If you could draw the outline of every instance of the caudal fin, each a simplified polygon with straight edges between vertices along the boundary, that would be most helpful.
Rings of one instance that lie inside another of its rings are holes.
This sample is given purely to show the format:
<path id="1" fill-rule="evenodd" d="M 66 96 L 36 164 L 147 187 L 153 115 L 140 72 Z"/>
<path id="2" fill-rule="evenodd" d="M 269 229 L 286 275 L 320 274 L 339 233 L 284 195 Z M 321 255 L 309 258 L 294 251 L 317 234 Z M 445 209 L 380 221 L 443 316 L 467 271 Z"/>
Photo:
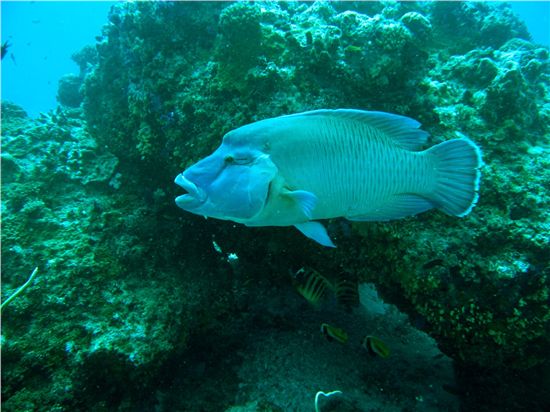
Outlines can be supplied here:
<path id="1" fill-rule="evenodd" d="M 481 150 L 475 143 L 466 138 L 461 138 L 443 142 L 427 150 L 426 154 L 434 157 L 436 166 L 437 180 L 433 200 L 438 208 L 451 215 L 464 216 L 468 214 L 477 202 L 480 176 L 480 169 L 482 165 Z"/>

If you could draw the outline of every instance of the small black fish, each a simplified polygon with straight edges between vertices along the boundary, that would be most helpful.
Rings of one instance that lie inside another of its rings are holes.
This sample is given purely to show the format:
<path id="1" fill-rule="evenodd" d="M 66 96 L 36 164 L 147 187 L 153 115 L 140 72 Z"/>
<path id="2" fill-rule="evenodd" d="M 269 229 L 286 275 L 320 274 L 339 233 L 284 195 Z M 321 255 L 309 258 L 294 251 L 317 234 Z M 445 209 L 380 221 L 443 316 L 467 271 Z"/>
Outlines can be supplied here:
<path id="1" fill-rule="evenodd" d="M 448 393 L 455 396 L 460 396 L 464 395 L 464 391 L 456 385 L 452 384 L 443 384 L 442 387 L 442 389 L 446 391 Z"/>
<path id="2" fill-rule="evenodd" d="M 10 45 L 8 41 L 6 41 L 2 43 L 1 48 L 1 59 L 3 59 L 7 53 L 9 48 L 11 47 L 11 43 Z"/>
<path id="3" fill-rule="evenodd" d="M 424 264 L 422 268 L 425 270 L 427 270 L 433 268 L 437 266 L 441 266 L 444 262 L 444 260 L 439 258 L 430 261 Z"/>

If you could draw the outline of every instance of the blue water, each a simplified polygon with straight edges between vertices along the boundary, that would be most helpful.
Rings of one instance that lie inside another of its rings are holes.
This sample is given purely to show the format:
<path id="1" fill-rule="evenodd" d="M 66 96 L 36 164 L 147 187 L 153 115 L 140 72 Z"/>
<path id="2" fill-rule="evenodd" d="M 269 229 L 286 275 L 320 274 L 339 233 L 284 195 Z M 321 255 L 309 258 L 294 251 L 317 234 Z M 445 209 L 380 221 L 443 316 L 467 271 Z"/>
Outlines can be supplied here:
<path id="1" fill-rule="evenodd" d="M 8 40 L 11 45 L 10 52 L 2 61 L 1 85 L 2 99 L 11 101 L 24 107 L 28 114 L 35 117 L 41 112 L 46 112 L 56 107 L 56 92 L 59 78 L 68 73 L 78 73 L 78 67 L 69 57 L 86 45 L 95 44 L 95 36 L 100 35 L 102 25 L 106 23 L 108 11 L 115 2 L 25 2 L 1 1 L 1 34 L 2 42 Z M 527 24 L 534 42 L 550 47 L 550 2 L 528 1 L 530 2 L 512 2 L 512 8 Z"/>
<path id="2" fill-rule="evenodd" d="M 550 1 L 515 1 L 510 3 L 512 10 L 520 16 L 522 20 L 526 23 L 534 42 L 550 47 Z"/>
<path id="3" fill-rule="evenodd" d="M 1 1 L 1 36 L 2 42 L 8 41 L 11 45 L 8 54 L 2 61 L 1 85 L 2 99 L 11 101 L 24 107 L 28 114 L 34 117 L 41 113 L 57 107 L 56 96 L 59 78 L 68 73 L 79 74 L 78 66 L 71 60 L 70 56 L 85 46 L 95 44 L 95 36 L 100 35 L 102 25 L 106 23 L 109 9 L 116 2 L 27 2 Z"/>

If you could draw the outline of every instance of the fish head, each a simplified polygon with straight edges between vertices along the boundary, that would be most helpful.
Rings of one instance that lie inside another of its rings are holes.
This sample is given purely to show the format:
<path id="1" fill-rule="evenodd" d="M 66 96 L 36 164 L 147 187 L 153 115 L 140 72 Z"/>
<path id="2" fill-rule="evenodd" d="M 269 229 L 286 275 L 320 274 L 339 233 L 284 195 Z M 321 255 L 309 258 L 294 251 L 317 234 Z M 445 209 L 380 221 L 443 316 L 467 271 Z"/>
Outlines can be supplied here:
<path id="1" fill-rule="evenodd" d="M 176 198 L 176 204 L 182 209 L 192 213 L 208 217 L 245 223 L 263 210 L 266 203 L 271 182 L 277 174 L 277 168 L 270 158 L 268 154 L 251 145 L 240 143 L 235 145 L 225 139 L 222 145 L 210 155 L 191 166 L 176 177 L 175 182 L 188 192 Z"/>

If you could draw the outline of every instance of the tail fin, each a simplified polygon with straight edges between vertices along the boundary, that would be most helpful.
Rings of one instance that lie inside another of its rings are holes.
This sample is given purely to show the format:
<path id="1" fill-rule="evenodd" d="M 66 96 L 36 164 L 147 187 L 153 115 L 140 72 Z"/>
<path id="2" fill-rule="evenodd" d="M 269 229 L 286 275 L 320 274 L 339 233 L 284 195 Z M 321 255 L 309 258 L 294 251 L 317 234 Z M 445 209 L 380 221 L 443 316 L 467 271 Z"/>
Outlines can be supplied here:
<path id="1" fill-rule="evenodd" d="M 448 214 L 462 217 L 468 214 L 477 202 L 480 176 L 479 169 L 482 165 L 481 150 L 477 145 L 467 138 L 461 138 L 444 142 L 432 147 L 426 151 L 427 156 L 434 156 L 437 179 L 433 200 L 439 208 Z"/>

